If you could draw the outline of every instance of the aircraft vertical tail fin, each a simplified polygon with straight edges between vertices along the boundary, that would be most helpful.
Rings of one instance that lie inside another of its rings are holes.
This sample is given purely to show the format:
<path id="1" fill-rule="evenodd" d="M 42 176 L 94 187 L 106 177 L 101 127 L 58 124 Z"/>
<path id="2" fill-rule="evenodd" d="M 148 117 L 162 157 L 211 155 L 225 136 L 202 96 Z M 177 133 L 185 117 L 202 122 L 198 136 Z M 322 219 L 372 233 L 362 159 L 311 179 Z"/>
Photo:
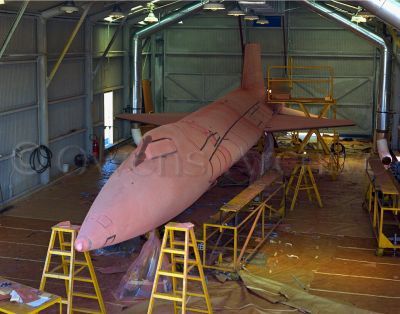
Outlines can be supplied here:
<path id="1" fill-rule="evenodd" d="M 264 90 L 264 82 L 262 70 L 261 55 L 261 48 L 259 44 L 252 43 L 250 44 L 246 44 L 245 49 L 241 87 L 244 89 L 253 89 Z"/>

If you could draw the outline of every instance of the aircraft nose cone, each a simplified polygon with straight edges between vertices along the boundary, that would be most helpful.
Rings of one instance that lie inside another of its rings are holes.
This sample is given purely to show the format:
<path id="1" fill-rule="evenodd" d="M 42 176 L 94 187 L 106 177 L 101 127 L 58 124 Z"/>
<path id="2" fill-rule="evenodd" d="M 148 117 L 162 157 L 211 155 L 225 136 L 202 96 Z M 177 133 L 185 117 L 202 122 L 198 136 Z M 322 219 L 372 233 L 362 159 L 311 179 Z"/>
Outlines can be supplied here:
<path id="1" fill-rule="evenodd" d="M 113 244 L 116 237 L 114 229 L 114 224 L 112 219 L 108 216 L 103 214 L 101 215 L 94 215 L 88 216 L 83 223 L 74 244 L 76 250 L 80 252 L 84 252 L 97 249 L 105 246 Z"/>
<path id="2" fill-rule="evenodd" d="M 75 242 L 75 249 L 80 252 L 84 252 L 89 250 L 90 248 L 89 240 L 85 237 L 86 238 L 78 238 Z"/>

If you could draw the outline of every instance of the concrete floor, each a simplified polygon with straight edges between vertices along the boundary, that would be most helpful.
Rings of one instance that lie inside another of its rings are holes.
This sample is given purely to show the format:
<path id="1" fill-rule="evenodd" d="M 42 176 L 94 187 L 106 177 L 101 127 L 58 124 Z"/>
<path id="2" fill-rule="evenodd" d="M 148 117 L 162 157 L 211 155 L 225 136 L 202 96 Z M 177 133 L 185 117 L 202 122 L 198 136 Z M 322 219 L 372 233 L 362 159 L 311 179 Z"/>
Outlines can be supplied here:
<path id="1" fill-rule="evenodd" d="M 251 272 L 306 290 L 313 294 L 346 302 L 367 310 L 385 313 L 397 313 L 400 305 L 400 279 L 398 274 L 400 260 L 392 254 L 382 257 L 374 256 L 376 244 L 367 213 L 362 207 L 366 186 L 365 161 L 367 155 L 358 150 L 356 154 L 348 156 L 344 173 L 335 182 L 325 173 L 316 177 L 324 206 L 320 208 L 302 196 L 296 208 L 288 213 L 275 238 L 263 247 L 260 256 L 264 256 L 261 261 L 247 266 Z M 75 223 L 81 223 L 91 203 L 101 187 L 120 162 L 126 158 L 132 148 L 128 146 L 123 148 L 101 168 L 93 166 L 83 173 L 71 174 L 48 187 L 16 203 L 14 208 L 0 216 L 0 275 L 32 286 L 38 287 L 49 238 L 51 225 L 63 220 L 70 220 Z M 286 306 L 273 304 L 255 297 L 245 289 L 240 282 L 218 283 L 209 276 L 210 292 L 216 303 L 215 309 L 220 313 L 274 313 L 294 310 Z M 207 193 L 189 209 L 180 216 L 179 220 L 192 220 L 199 224 L 212 214 L 225 201 L 238 192 L 238 188 L 226 188 L 216 187 Z M 122 274 L 105 275 L 99 272 L 98 276 L 109 313 L 120 313 L 125 307 L 114 300 L 111 293 L 119 283 Z M 100 267 L 120 263 L 121 259 L 102 257 L 94 257 L 94 265 Z M 122 312 L 127 313 L 145 312 L 144 302 L 138 302 L 135 307 Z M 52 284 L 49 288 L 59 291 L 63 288 L 63 284 Z M 235 290 L 240 294 L 232 295 Z M 121 262 L 131 261 L 127 259 Z"/>

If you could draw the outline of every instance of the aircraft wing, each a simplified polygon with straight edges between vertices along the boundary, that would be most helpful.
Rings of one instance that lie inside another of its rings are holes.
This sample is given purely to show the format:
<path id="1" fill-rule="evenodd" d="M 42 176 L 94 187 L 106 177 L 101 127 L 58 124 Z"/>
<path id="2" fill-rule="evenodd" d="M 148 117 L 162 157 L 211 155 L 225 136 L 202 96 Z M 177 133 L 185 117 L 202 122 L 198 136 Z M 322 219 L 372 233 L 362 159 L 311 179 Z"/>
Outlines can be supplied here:
<path id="1" fill-rule="evenodd" d="M 311 129 L 326 128 L 337 127 L 352 126 L 356 124 L 350 120 L 339 119 L 311 118 L 291 115 L 287 115 L 275 114 L 271 120 L 269 125 L 265 129 L 265 131 L 269 132 L 286 131 L 307 129 Z"/>
<path id="2" fill-rule="evenodd" d="M 158 126 L 173 123 L 178 121 L 188 115 L 190 113 L 160 113 L 138 114 L 132 114 L 122 113 L 124 114 L 119 114 L 115 116 L 116 118 L 130 121 L 135 122 L 139 122 L 147 124 L 157 125 Z"/>

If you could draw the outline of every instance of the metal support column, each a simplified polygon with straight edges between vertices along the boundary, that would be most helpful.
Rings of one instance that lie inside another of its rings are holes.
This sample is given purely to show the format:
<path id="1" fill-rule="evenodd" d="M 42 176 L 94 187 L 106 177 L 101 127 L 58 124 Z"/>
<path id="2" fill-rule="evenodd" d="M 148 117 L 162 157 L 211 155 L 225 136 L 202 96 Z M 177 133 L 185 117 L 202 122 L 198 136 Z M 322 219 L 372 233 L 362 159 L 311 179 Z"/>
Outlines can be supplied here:
<path id="1" fill-rule="evenodd" d="M 27 7 L 29 2 L 29 0 L 27 0 L 23 2 L 19 11 L 14 22 L 11 27 L 0 49 L 0 59 L 1 59 L 13 35 L 17 27 L 18 26 Z"/>
<path id="2" fill-rule="evenodd" d="M 48 100 L 46 83 L 47 75 L 47 49 L 46 26 L 46 20 L 42 18 L 38 18 L 37 25 L 37 47 L 39 55 L 37 65 L 37 82 L 38 90 L 37 94 L 38 100 L 38 114 L 39 136 L 39 144 L 47 146 L 49 145 L 49 136 L 48 113 Z M 42 184 L 47 184 L 50 179 L 50 172 L 47 168 L 40 176 L 40 180 Z"/>
<path id="3" fill-rule="evenodd" d="M 392 111 L 394 112 L 393 116 L 392 125 L 392 143 L 391 141 L 392 149 L 398 150 L 400 146 L 399 143 L 400 123 L 399 125 L 400 119 L 400 46 L 396 47 L 394 43 L 394 51 L 393 55 L 396 57 L 393 60 L 393 80 L 392 87 L 393 85 L 392 96 Z"/>
<path id="4" fill-rule="evenodd" d="M 85 150 L 88 155 L 92 155 L 92 149 L 91 136 L 93 133 L 93 119 L 92 114 L 93 92 L 93 88 L 92 69 L 93 65 L 92 50 L 92 38 L 93 24 L 88 18 L 85 23 L 85 30 L 84 34 L 85 46 L 85 92 L 86 96 L 85 103 L 85 126 L 86 130 L 85 143 Z"/>
<path id="5" fill-rule="evenodd" d="M 72 33 L 68 39 L 62 51 L 47 80 L 47 82 L 46 86 L 48 87 L 58 70 L 60 65 L 69 49 L 78 32 L 90 9 L 93 3 L 89 3 L 85 8 L 84 11 L 81 16 Z"/>
<path id="6" fill-rule="evenodd" d="M 129 107 L 130 103 L 130 85 L 131 87 L 130 78 L 130 71 L 131 67 L 130 62 L 130 29 L 129 25 L 124 25 L 123 30 L 123 50 L 124 52 L 123 61 L 123 107 L 125 108 Z M 123 133 L 120 135 L 127 139 L 130 135 L 130 131 L 129 122 L 123 122 Z"/>

